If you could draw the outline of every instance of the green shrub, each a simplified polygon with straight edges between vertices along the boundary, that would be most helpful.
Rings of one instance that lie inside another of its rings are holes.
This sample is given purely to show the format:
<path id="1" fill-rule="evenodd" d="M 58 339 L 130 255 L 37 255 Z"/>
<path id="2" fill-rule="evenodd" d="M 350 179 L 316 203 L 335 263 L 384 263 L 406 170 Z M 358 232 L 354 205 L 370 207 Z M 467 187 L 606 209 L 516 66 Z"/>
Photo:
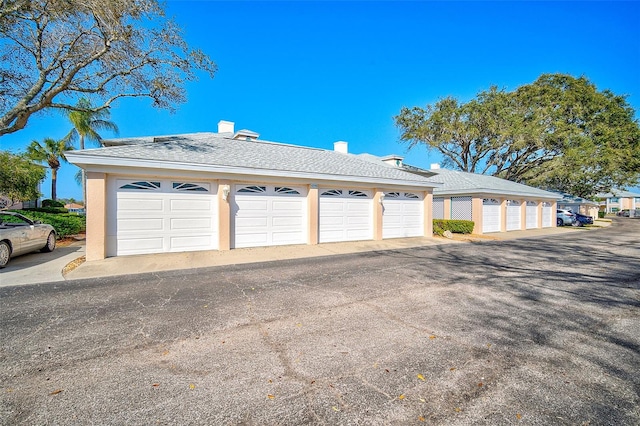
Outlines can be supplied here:
<path id="1" fill-rule="evenodd" d="M 63 213 L 64 214 L 68 213 L 67 209 L 63 207 L 41 207 L 39 208 L 27 208 L 22 211 L 26 211 L 38 212 L 54 214 L 59 214 Z"/>
<path id="2" fill-rule="evenodd" d="M 438 235 L 442 235 L 447 230 L 453 233 L 466 234 L 472 234 L 474 226 L 474 221 L 462 220 L 456 220 L 434 219 L 433 222 L 433 233 Z"/>
<path id="3" fill-rule="evenodd" d="M 598 211 L 598 218 L 604 218 L 606 213 L 605 211 Z"/>
<path id="4" fill-rule="evenodd" d="M 74 235 L 86 230 L 86 217 L 67 213 L 49 213 L 30 210 L 29 211 L 23 210 L 18 212 L 33 220 L 52 225 L 55 228 L 58 238 L 63 238 L 67 236 Z"/>
<path id="5" fill-rule="evenodd" d="M 64 203 L 57 201 L 55 201 L 50 199 L 46 199 L 42 201 L 42 207 L 59 207 L 64 208 Z"/>

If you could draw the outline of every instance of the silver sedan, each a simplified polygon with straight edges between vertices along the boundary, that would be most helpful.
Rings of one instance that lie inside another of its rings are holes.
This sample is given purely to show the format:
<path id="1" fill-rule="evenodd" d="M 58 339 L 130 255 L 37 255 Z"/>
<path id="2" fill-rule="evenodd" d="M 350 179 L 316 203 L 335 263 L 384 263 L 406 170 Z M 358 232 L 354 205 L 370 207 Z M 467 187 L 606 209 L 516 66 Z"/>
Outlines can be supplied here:
<path id="1" fill-rule="evenodd" d="M 14 212 L 2 211 L 0 214 L 0 268 L 4 268 L 11 258 L 24 254 L 39 250 L 43 252 L 50 252 L 54 250 L 56 245 L 56 233 L 53 226 L 36 221 L 33 221 L 22 215 Z"/>

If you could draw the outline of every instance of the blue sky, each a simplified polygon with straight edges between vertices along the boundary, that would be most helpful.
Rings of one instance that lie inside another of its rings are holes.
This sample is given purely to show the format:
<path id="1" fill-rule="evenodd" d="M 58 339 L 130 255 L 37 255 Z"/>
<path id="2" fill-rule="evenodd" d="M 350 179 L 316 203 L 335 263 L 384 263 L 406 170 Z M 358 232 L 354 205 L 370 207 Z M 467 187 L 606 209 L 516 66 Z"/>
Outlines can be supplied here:
<path id="1" fill-rule="evenodd" d="M 394 2 L 371 1 L 315 2 L 176 1 L 167 1 L 166 10 L 184 30 L 187 43 L 206 52 L 220 68 L 213 80 L 205 76 L 188 86 L 188 101 L 174 114 L 152 108 L 148 100 L 122 100 L 112 108 L 112 120 L 118 124 L 121 137 L 216 131 L 218 120 L 235 121 L 236 128 L 257 131 L 261 139 L 331 149 L 335 140 L 349 141 L 349 152 L 382 155 L 394 153 L 404 155 L 407 163 L 425 167 L 442 160 L 437 154 L 418 147 L 407 153 L 405 145 L 398 144 L 399 132 L 391 119 L 404 106 L 424 106 L 450 94 L 464 101 L 493 84 L 509 90 L 534 81 L 540 74 L 558 72 L 587 77 L 600 89 L 628 95 L 628 101 L 640 116 L 640 2 L 615 2 L 549 2 L 440 2 L 416 1 Z M 48 113 L 31 120 L 26 130 L 0 138 L 2 149 L 21 151 L 31 140 L 62 137 L 71 129 L 63 114 Z M 81 199 L 81 189 L 73 179 L 76 167 L 67 164 L 59 171 L 58 197 Z M 50 196 L 50 179 L 41 186 L 45 197 Z"/>

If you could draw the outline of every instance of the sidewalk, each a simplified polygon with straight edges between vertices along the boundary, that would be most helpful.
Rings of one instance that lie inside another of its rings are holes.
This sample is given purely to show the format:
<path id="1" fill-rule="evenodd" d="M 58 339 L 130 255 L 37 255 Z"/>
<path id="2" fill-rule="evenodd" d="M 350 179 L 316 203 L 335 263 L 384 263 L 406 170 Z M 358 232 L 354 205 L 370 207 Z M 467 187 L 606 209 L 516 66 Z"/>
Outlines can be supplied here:
<path id="1" fill-rule="evenodd" d="M 455 244 L 479 241 L 495 241 L 537 237 L 574 232 L 588 232 L 586 228 L 563 227 L 557 228 L 549 228 L 478 235 L 468 235 L 454 234 L 452 239 L 441 237 L 428 238 L 424 237 L 393 239 L 378 241 L 366 241 L 331 243 L 312 245 L 277 246 L 237 249 L 226 251 L 206 251 L 154 254 L 113 257 L 97 261 L 82 262 L 85 250 L 84 241 L 77 241 L 66 247 L 58 247 L 53 253 L 33 253 L 12 259 L 7 267 L 0 270 L 0 287 L 112 276 L 218 266 L 346 254 L 377 251 L 396 250 L 445 244 Z M 596 226 L 607 226 L 612 223 L 597 221 Z"/>
<path id="2" fill-rule="evenodd" d="M 276 246 L 236 249 L 225 251 L 201 251 L 174 253 L 165 253 L 116 257 L 96 261 L 84 262 L 64 276 L 68 280 L 123 275 L 174 270 L 189 268 L 197 268 L 303 258 L 376 251 L 397 250 L 419 247 L 461 243 L 476 241 L 505 240 L 523 238 L 529 238 L 573 232 L 580 232 L 581 228 L 567 227 L 549 228 L 480 235 L 454 235 L 453 240 L 442 237 L 428 238 L 424 237 L 393 239 L 378 241 L 366 241 L 331 243 L 311 245 Z"/>

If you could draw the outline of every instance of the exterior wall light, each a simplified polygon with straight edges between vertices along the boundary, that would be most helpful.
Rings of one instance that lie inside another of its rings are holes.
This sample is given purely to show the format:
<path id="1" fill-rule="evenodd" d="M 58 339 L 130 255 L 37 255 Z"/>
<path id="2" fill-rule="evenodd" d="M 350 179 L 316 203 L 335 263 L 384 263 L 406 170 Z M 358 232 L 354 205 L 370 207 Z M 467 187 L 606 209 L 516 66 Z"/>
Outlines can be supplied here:
<path id="1" fill-rule="evenodd" d="M 228 185 L 223 185 L 222 188 L 222 199 L 227 202 L 230 191 L 230 186 Z"/>
<path id="2" fill-rule="evenodd" d="M 380 196 L 379 201 L 380 205 L 381 203 L 382 205 L 385 198 L 385 194 L 383 192 Z"/>

